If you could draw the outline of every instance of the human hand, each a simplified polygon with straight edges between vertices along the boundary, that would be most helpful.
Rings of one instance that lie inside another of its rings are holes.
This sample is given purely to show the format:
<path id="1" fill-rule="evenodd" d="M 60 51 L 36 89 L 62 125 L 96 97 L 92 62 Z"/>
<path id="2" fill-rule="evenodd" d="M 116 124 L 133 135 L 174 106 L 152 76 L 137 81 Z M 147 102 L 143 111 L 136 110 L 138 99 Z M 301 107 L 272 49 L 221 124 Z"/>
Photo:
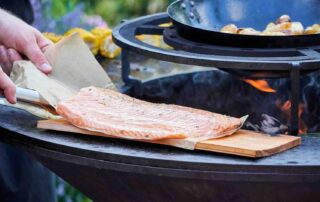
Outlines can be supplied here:
<path id="1" fill-rule="evenodd" d="M 52 69 L 48 62 L 43 53 L 45 49 L 51 46 L 52 42 L 44 37 L 39 31 L 25 23 L 18 18 L 8 13 L 0 8 L 0 75 L 0 90 L 3 90 L 5 96 L 9 102 L 13 104 L 16 103 L 16 98 L 15 96 L 16 90 L 15 86 L 8 76 L 11 71 L 13 62 L 17 60 L 21 60 L 22 58 L 19 53 L 23 54 L 31 60 L 42 72 L 46 73 L 50 73 Z"/>
<path id="2" fill-rule="evenodd" d="M 33 62 L 42 72 L 46 73 L 50 73 L 52 69 L 43 53 L 45 49 L 51 46 L 52 42 L 44 37 L 39 31 L 25 23 L 18 18 L 0 9 L 0 43 L 4 44 L 8 48 L 15 49 L 15 50 L 29 58 L 31 62 Z"/>
<path id="3" fill-rule="evenodd" d="M 15 61 L 22 60 L 22 58 L 19 53 L 15 50 L 11 48 L 9 49 L 5 47 L 6 46 L 0 44 L 0 66 L 1 66 L 3 71 L 8 75 L 10 75 L 13 64 Z"/>
<path id="4" fill-rule="evenodd" d="M 16 103 L 16 99 L 15 95 L 16 89 L 14 84 L 10 79 L 8 76 L 10 74 L 14 61 L 17 61 L 23 59 L 17 51 L 13 49 L 9 49 L 2 45 L 0 45 L 0 89 L 3 90 L 4 94 L 7 99 L 11 104 L 15 104 Z"/>

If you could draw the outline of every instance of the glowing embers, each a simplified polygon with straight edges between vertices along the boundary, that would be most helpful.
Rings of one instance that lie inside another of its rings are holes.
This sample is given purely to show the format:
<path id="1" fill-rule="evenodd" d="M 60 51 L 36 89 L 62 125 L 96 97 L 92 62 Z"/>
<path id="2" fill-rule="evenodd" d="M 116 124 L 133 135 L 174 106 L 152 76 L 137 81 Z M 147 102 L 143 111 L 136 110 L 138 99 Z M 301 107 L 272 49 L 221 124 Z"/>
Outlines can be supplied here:
<path id="1" fill-rule="evenodd" d="M 282 102 L 279 100 L 276 101 L 276 106 L 281 110 L 283 114 L 286 118 L 287 120 L 287 124 L 289 124 L 291 119 L 291 102 L 292 101 L 288 100 L 284 102 Z M 299 125 L 299 134 L 303 134 L 307 133 L 308 128 L 302 119 L 302 115 L 305 109 L 305 105 L 303 103 L 299 103 L 298 111 Z"/>
<path id="2" fill-rule="evenodd" d="M 289 125 L 291 120 L 291 109 L 292 105 L 290 100 L 283 101 L 279 99 L 278 98 L 275 102 L 275 106 L 281 111 L 282 115 L 287 122 L 287 125 Z M 271 93 L 276 93 L 277 91 L 271 87 L 270 87 L 269 83 L 265 80 L 255 80 L 245 79 L 243 81 L 249 84 L 258 90 L 262 92 Z M 303 134 L 307 133 L 308 129 L 306 125 L 302 119 L 302 115 L 305 109 L 305 105 L 303 103 L 299 103 L 298 111 L 299 129 L 299 134 Z M 273 119 L 269 119 L 273 121 L 275 120 Z M 271 124 L 266 124 L 269 125 Z"/>

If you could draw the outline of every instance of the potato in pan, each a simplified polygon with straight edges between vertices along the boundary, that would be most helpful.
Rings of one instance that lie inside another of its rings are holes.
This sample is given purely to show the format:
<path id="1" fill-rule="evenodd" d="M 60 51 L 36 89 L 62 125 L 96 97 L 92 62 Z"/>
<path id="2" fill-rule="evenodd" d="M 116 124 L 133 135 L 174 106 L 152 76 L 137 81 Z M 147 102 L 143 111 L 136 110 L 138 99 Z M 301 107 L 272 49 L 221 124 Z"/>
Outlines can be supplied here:
<path id="1" fill-rule="evenodd" d="M 220 31 L 224 33 L 237 34 L 251 35 L 272 36 L 290 36 L 294 35 L 313 34 L 319 34 L 320 32 L 320 26 L 319 24 L 315 24 L 305 29 L 304 28 L 301 22 L 292 22 L 290 16 L 286 15 L 283 15 L 280 17 L 274 22 L 269 23 L 263 31 L 259 31 L 252 28 L 238 28 L 236 25 L 232 24 L 227 25 L 223 27 Z"/>

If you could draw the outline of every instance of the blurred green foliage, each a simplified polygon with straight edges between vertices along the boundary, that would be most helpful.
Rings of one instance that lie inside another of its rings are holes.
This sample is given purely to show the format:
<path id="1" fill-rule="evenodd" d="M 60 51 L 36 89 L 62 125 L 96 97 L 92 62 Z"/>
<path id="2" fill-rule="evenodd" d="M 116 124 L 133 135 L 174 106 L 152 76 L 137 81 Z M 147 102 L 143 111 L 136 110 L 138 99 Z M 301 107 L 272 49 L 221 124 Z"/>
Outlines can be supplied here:
<path id="1" fill-rule="evenodd" d="M 67 13 L 72 11 L 75 6 L 80 4 L 84 4 L 84 9 L 86 14 L 93 15 L 98 15 L 102 17 L 111 27 L 114 26 L 124 19 L 128 19 L 152 13 L 161 12 L 165 11 L 169 3 L 174 0 L 60 0 L 58 1 L 52 1 L 52 16 L 56 18 L 67 14 Z"/>
<path id="2" fill-rule="evenodd" d="M 52 17 L 56 18 L 60 18 L 58 17 L 65 15 L 74 9 L 77 4 L 82 1 L 76 0 L 58 0 L 60 1 L 54 0 L 56 1 L 52 1 L 52 9 L 51 14 L 52 12 Z"/>
<path id="3" fill-rule="evenodd" d="M 111 26 L 119 23 L 121 20 L 135 17 L 147 14 L 156 12 L 165 11 L 166 7 L 168 3 L 168 0 L 102 0 L 98 1 L 94 0 L 84 0 L 88 6 L 86 6 L 88 14 L 97 14 L 103 17 Z"/>

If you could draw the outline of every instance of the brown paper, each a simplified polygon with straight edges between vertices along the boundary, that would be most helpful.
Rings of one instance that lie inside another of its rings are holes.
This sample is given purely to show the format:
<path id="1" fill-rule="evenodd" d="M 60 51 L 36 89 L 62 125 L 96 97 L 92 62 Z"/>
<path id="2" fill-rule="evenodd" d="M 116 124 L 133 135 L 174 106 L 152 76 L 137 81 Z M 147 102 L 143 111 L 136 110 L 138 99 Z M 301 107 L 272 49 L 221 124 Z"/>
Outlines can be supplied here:
<path id="1" fill-rule="evenodd" d="M 55 114 L 37 105 L 29 103 L 19 101 L 15 104 L 14 105 L 9 103 L 5 98 L 0 98 L 0 104 L 3 105 L 12 107 L 24 110 L 40 118 L 45 119 L 58 120 L 62 118 L 62 117 Z"/>
<path id="2" fill-rule="evenodd" d="M 55 108 L 59 102 L 67 99 L 78 92 L 82 87 L 94 86 L 116 90 L 114 85 L 106 73 L 94 57 L 87 46 L 77 34 L 74 34 L 62 40 L 51 48 L 47 50 L 45 54 L 49 62 L 53 68 L 52 74 L 46 75 L 41 72 L 29 61 L 21 61 L 15 62 L 11 76 L 11 78 L 17 86 L 38 91 L 41 96 L 52 106 Z"/>
<path id="3" fill-rule="evenodd" d="M 53 70 L 49 77 L 64 84 L 66 86 L 78 92 L 81 88 L 92 86 L 117 90 L 111 80 L 98 62 L 90 51 L 88 47 L 78 34 L 74 34 L 64 39 L 63 39 L 53 47 L 47 50 L 45 54 L 49 62 L 53 66 Z"/>
<path id="4" fill-rule="evenodd" d="M 55 108 L 58 103 L 63 100 L 67 99 L 72 95 L 76 94 L 76 91 L 71 89 L 59 82 L 49 77 L 40 71 L 29 61 L 19 61 L 14 63 L 14 66 L 10 76 L 14 83 L 19 87 L 35 90 L 53 107 Z"/>

